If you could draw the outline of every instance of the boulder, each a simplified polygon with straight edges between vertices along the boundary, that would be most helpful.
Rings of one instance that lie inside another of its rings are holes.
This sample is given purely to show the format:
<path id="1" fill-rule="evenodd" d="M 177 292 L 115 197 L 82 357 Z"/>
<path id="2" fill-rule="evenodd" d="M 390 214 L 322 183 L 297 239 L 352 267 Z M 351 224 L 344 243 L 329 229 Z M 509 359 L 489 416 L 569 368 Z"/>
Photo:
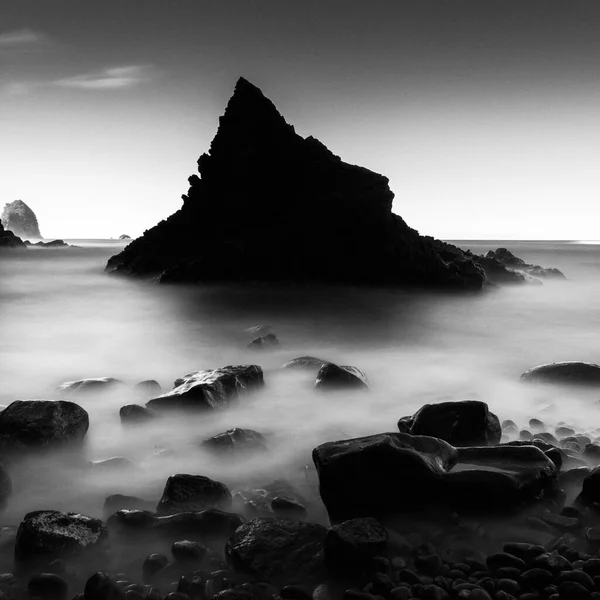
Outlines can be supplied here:
<path id="1" fill-rule="evenodd" d="M 0 464 L 0 510 L 6 506 L 8 499 L 12 493 L 12 481 L 10 476 L 3 466 L 4 465 Z"/>
<path id="2" fill-rule="evenodd" d="M 302 504 L 295 499 L 284 496 L 275 496 L 271 501 L 271 509 L 277 518 L 284 519 L 305 520 L 307 516 L 307 510 Z"/>
<path id="3" fill-rule="evenodd" d="M 320 368 L 317 374 L 315 384 L 315 388 L 325 390 L 368 389 L 369 385 L 365 374 L 357 368 L 352 366 L 339 366 L 332 363 L 325 363 Z"/>
<path id="4" fill-rule="evenodd" d="M 99 519 L 75 513 L 67 513 L 51 510 L 42 510 L 26 514 L 18 529 L 15 548 L 15 560 L 20 564 L 48 564 L 53 560 L 94 555 L 103 550 L 107 537 L 107 528 L 104 522 Z"/>
<path id="5" fill-rule="evenodd" d="M 54 573 L 39 573 L 30 578 L 27 585 L 27 590 L 30 598 L 37 598 L 40 600 L 67 600 L 68 596 L 68 585 L 66 581 Z"/>
<path id="6" fill-rule="evenodd" d="M 302 369 L 311 368 L 320 369 L 324 365 L 329 362 L 312 356 L 302 356 L 289 361 L 282 366 L 282 368 L 293 369 Z"/>
<path id="7" fill-rule="evenodd" d="M 147 501 L 141 498 L 120 494 L 112 494 L 105 499 L 103 511 L 105 515 L 109 516 L 120 510 L 154 510 L 156 503 Z"/>
<path id="8" fill-rule="evenodd" d="M 42 238 L 39 228 L 37 219 L 35 214 L 29 206 L 21 200 L 17 200 L 5 204 L 0 220 L 5 229 L 11 230 L 17 236 L 28 239 L 34 238 L 38 239 Z"/>
<path id="9" fill-rule="evenodd" d="M 168 478 L 163 493 L 156 510 L 158 515 L 170 515 L 183 512 L 197 512 L 209 508 L 227 509 L 231 507 L 232 497 L 228 488 L 222 483 L 203 476 L 183 474 L 177 474 Z"/>
<path id="10" fill-rule="evenodd" d="M 384 176 L 344 162 L 313 137 L 302 138 L 257 87 L 240 77 L 208 151 L 198 159 L 198 174 L 189 178 L 190 187 L 181 209 L 149 230 L 108 261 L 107 270 L 120 274 L 158 278 L 161 283 L 216 281 L 318 282 L 356 284 L 415 285 L 455 289 L 483 289 L 486 273 L 462 250 L 429 237 L 422 236 L 392 212 L 393 195 Z M 227 227 L 205 227 L 207 223 L 227 223 Z"/>
<path id="11" fill-rule="evenodd" d="M 254 349 L 263 349 L 275 347 L 280 344 L 279 340 L 273 332 L 263 336 L 255 337 L 248 345 L 249 348 Z"/>
<path id="12" fill-rule="evenodd" d="M 96 393 L 110 391 L 124 383 L 122 381 L 114 378 L 106 377 L 99 378 L 88 378 L 80 380 L 65 382 L 56 388 L 59 393 L 75 394 L 86 393 Z"/>
<path id="13" fill-rule="evenodd" d="M 197 371 L 176 380 L 174 389 L 146 403 L 146 407 L 156 410 L 180 409 L 215 410 L 226 408 L 228 404 L 239 398 L 241 393 L 262 387 L 264 385 L 262 368 L 255 365 L 238 365 L 225 367 L 212 370 Z"/>
<path id="14" fill-rule="evenodd" d="M 470 401 L 446 402 L 424 405 L 410 420 L 400 419 L 399 428 L 403 432 L 408 425 L 408 433 L 415 435 L 422 435 L 439 438 L 455 446 L 480 446 L 495 445 L 501 442 L 502 430 L 499 419 L 494 413 L 490 412 L 487 404 L 480 401 Z"/>
<path id="15" fill-rule="evenodd" d="M 528 370 L 521 375 L 521 381 L 526 382 L 571 385 L 596 386 L 600 386 L 600 365 L 579 361 L 566 361 L 539 365 Z"/>
<path id="16" fill-rule="evenodd" d="M 0 223 L 0 250 L 5 249 L 10 249 L 15 248 L 26 249 L 26 245 L 21 238 L 17 236 L 11 231 L 7 229 Z"/>
<path id="17" fill-rule="evenodd" d="M 238 428 L 233 428 L 207 439 L 202 442 L 203 447 L 212 451 L 219 452 L 223 452 L 240 451 L 244 452 L 267 449 L 266 440 L 262 434 L 253 430 Z"/>
<path id="18" fill-rule="evenodd" d="M 65 401 L 27 400 L 29 401 L 15 401 L 0 413 L 0 447 L 6 452 L 17 451 L 21 448 L 36 449 L 36 448 L 61 447 L 74 444 L 81 444 L 89 427 L 89 420 L 88 413 L 77 404 Z"/>
<path id="19" fill-rule="evenodd" d="M 160 384 L 155 380 L 145 380 L 135 384 L 134 388 L 137 392 L 143 395 L 150 397 L 156 396 L 156 394 L 160 394 L 162 392 L 162 388 Z"/>
<path id="20" fill-rule="evenodd" d="M 419 510 L 439 505 L 465 511 L 508 512 L 539 499 L 552 485 L 556 477 L 556 466 L 541 450 L 533 446 L 504 446 L 457 448 L 437 438 L 399 433 L 384 433 L 365 437 L 325 443 L 313 450 L 313 458 L 319 478 L 320 494 L 333 523 L 358 517 L 382 517 L 408 510 Z"/>
<path id="21" fill-rule="evenodd" d="M 313 583 L 319 582 L 325 574 L 324 563 L 324 544 L 327 531 L 323 526 L 306 522 L 268 518 L 255 518 L 241 525 L 227 542 L 225 549 L 226 560 L 233 570 L 240 575 L 254 580 L 276 584 Z"/>
<path id="22" fill-rule="evenodd" d="M 142 406 L 134 404 L 126 405 L 120 408 L 119 412 L 120 420 L 123 425 L 129 425 L 143 423 L 155 419 L 158 415 L 152 410 Z"/>

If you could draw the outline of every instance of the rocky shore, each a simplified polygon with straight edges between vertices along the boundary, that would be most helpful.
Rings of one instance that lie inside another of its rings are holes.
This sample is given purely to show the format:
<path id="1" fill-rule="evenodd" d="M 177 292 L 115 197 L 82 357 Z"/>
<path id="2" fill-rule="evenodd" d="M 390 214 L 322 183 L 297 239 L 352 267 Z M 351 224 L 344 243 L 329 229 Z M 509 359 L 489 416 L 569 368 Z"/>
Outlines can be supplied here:
<path id="1" fill-rule="evenodd" d="M 23 515 L 20 525 L 0 528 L 0 597 L 61 600 L 76 597 L 85 600 L 213 600 L 411 600 L 480 600 L 597 599 L 600 591 L 600 429 L 581 431 L 567 423 L 544 423 L 533 415 L 527 423 L 502 420 L 479 399 L 426 404 L 413 415 L 403 416 L 385 432 L 360 438 L 325 441 L 316 447 L 303 479 L 271 481 L 237 488 L 199 473 L 173 473 L 165 482 L 161 498 L 151 499 L 112 493 L 106 497 L 103 516 L 53 510 L 51 506 Z M 136 469 L 125 457 L 85 464 L 85 438 L 93 423 L 77 399 L 130 387 L 123 381 L 107 377 L 66 382 L 57 389 L 58 400 L 15 401 L 0 412 L 0 445 L 3 459 L 0 474 L 0 504 L 11 504 L 13 476 L 29 461 L 54 456 L 78 469 Z M 139 431 L 176 411 L 192 421 L 259 395 L 268 381 L 259 365 L 236 365 L 185 374 L 166 392 L 155 380 L 142 381 L 134 387 L 146 403 L 125 405 L 118 414 L 125 429 Z M 305 356 L 288 361 L 281 369 L 304 369 L 314 382 L 314 394 L 369 394 L 371 381 L 358 367 L 333 364 L 320 358 Z M 522 385 L 560 385 L 588 391 L 600 385 L 600 365 L 570 362 L 539 366 L 522 374 Z M 229 462 L 252 453 L 269 453 L 268 440 L 261 432 L 237 427 L 233 422 L 230 429 L 203 441 L 204 448 Z M 275 334 L 265 327 L 253 333 Z"/>

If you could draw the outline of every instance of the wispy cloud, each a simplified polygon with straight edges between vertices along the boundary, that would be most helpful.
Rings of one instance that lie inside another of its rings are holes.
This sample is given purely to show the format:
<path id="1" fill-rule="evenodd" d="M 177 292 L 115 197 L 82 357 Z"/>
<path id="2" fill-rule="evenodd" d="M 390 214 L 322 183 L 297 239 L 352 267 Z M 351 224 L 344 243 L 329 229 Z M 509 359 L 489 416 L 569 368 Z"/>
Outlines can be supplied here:
<path id="1" fill-rule="evenodd" d="M 0 49 L 4 48 L 22 48 L 31 46 L 46 41 L 46 37 L 45 35 L 30 29 L 19 29 L 10 31 L 0 32 Z"/>
<path id="2" fill-rule="evenodd" d="M 118 67 L 106 68 L 100 71 L 83 74 L 60 79 L 53 82 L 53 85 L 64 87 L 88 90 L 109 90 L 133 87 L 139 84 L 150 80 L 152 67 L 149 65 L 128 65 Z"/>

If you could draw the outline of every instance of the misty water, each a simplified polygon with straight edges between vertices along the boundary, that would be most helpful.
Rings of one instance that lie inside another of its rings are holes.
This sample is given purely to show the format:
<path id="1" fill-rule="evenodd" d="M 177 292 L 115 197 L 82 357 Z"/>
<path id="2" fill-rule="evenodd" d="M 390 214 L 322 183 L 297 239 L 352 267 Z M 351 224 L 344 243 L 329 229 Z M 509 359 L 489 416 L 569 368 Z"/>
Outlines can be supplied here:
<path id="1" fill-rule="evenodd" d="M 594 395 L 520 385 L 519 374 L 537 364 L 560 360 L 600 361 L 600 244 L 558 242 L 462 242 L 460 246 L 481 253 L 504 244 L 528 262 L 560 268 L 569 280 L 497 289 L 481 294 L 434 294 L 397 290 L 309 287 L 286 288 L 225 286 L 167 287 L 103 274 L 105 261 L 123 246 L 117 242 L 79 242 L 81 249 L 35 249 L 4 256 L 0 262 L 0 405 L 19 399 L 53 399 L 61 382 L 89 377 L 116 377 L 130 384 L 108 394 L 71 397 L 90 413 L 90 427 L 82 454 L 71 459 L 42 456 L 27 460 L 13 472 L 14 488 L 2 524 L 18 524 L 26 512 L 37 509 L 71 510 L 101 516 L 104 499 L 112 493 L 132 494 L 157 502 L 168 476 L 175 473 L 203 474 L 223 481 L 233 489 L 264 485 L 281 476 L 298 484 L 315 481 L 310 452 L 315 445 L 330 440 L 396 430 L 396 421 L 426 403 L 449 399 L 484 399 L 501 419 L 511 418 L 523 427 L 535 415 L 551 425 L 564 421 L 588 432 L 600 426 L 600 404 Z M 122 428 L 118 414 L 121 405 L 146 402 L 131 386 L 144 379 L 157 379 L 166 391 L 175 379 L 192 371 L 233 364 L 258 364 L 264 369 L 265 387 L 220 413 L 170 416 L 142 426 Z M 285 361 L 307 354 L 363 369 L 371 381 L 370 393 L 319 394 L 313 389 L 314 371 L 281 370 Z M 234 426 L 255 429 L 268 437 L 269 453 L 218 459 L 200 447 L 201 440 Z M 273 351 L 250 350 L 246 346 L 253 336 L 245 329 L 258 324 L 271 324 L 282 344 Z M 86 463 L 120 456 L 132 461 L 132 467 L 102 469 Z"/>

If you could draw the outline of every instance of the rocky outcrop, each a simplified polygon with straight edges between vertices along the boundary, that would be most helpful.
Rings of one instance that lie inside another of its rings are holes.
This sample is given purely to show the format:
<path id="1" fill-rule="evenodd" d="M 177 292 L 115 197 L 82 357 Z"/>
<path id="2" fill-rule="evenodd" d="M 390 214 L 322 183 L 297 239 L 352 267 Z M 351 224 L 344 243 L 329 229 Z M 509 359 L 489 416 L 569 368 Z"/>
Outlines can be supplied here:
<path id="1" fill-rule="evenodd" d="M 232 501 L 231 491 L 222 483 L 206 477 L 184 474 L 177 474 L 168 478 L 161 498 L 157 506 L 157 514 L 162 516 L 185 512 L 197 512 L 209 508 L 230 509 Z"/>
<path id="2" fill-rule="evenodd" d="M 11 231 L 7 229 L 6 230 L 0 221 L 0 249 L 11 248 L 26 248 L 26 244 L 17 236 Z"/>
<path id="3" fill-rule="evenodd" d="M 63 240 L 57 239 L 48 242 L 44 242 L 40 241 L 40 242 L 33 243 L 27 240 L 25 242 L 26 245 L 31 246 L 49 248 L 61 248 L 72 247 Z"/>
<path id="4" fill-rule="evenodd" d="M 527 263 L 522 259 L 516 256 L 506 248 L 499 248 L 495 251 L 491 250 L 482 258 L 481 263 L 485 267 L 485 262 L 495 261 L 506 267 L 512 271 L 519 273 L 523 273 L 536 278 L 552 278 L 565 279 L 564 274 L 559 270 L 555 268 L 548 268 L 537 265 Z"/>
<path id="5" fill-rule="evenodd" d="M 540 365 L 528 370 L 521 375 L 521 381 L 536 383 L 546 383 L 568 385 L 595 386 L 600 386 L 600 365 L 579 361 L 565 361 Z"/>
<path id="6" fill-rule="evenodd" d="M 405 510 L 417 511 L 441 505 L 462 511 L 482 511 L 489 514 L 514 510 L 543 496 L 544 492 L 551 487 L 556 477 L 556 466 L 540 449 L 533 446 L 502 446 L 457 448 L 437 438 L 399 433 L 384 433 L 365 437 L 322 444 L 313 451 L 313 458 L 319 476 L 320 494 L 333 523 L 358 517 L 383 517 L 400 513 Z"/>
<path id="7" fill-rule="evenodd" d="M 16 235 L 28 239 L 41 239 L 42 236 L 40 232 L 36 215 L 26 203 L 21 200 L 17 200 L 7 203 L 4 207 L 0 220 L 5 228 L 10 230 Z"/>
<path id="8" fill-rule="evenodd" d="M 158 278 L 161 282 L 240 281 L 275 281 L 402 285 L 412 284 L 447 288 L 481 290 L 485 284 L 485 272 L 466 253 L 455 247 L 421 235 L 392 212 L 393 195 L 385 176 L 344 162 L 314 137 L 300 137 L 258 88 L 242 78 L 237 83 L 209 151 L 198 160 L 199 176 L 193 175 L 181 209 L 133 241 L 120 253 L 109 260 L 106 270 L 117 273 Z"/>

